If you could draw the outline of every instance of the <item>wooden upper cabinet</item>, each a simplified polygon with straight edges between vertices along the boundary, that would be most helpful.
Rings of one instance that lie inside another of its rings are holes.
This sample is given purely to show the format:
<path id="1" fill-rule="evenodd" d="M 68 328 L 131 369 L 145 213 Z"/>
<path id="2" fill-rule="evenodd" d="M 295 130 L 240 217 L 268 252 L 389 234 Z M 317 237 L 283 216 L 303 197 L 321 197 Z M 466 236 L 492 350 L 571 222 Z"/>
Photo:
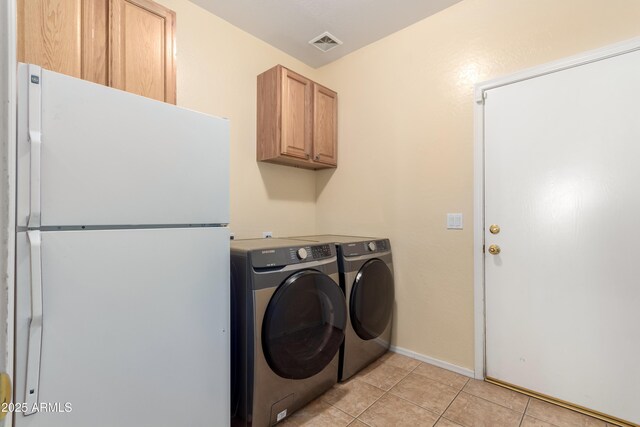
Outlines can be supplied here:
<path id="1" fill-rule="evenodd" d="M 167 102 L 176 103 L 175 18 L 174 12 L 149 0 L 18 0 L 18 41 L 17 52 L 19 61 L 39 65 L 47 69 Z"/>
<path id="2" fill-rule="evenodd" d="M 171 103 L 176 103 L 175 68 L 175 16 L 174 12 L 149 0 L 110 0 L 110 86 L 155 99 Z"/>
<path id="3" fill-rule="evenodd" d="M 279 65 L 257 76 L 257 160 L 312 169 L 332 168 L 337 166 L 337 94 L 305 77 Z"/>
<path id="4" fill-rule="evenodd" d="M 82 0 L 19 0 L 17 6 L 18 28 L 18 39 L 17 54 L 19 62 L 33 63 L 54 71 L 81 78 L 82 72 Z"/>
<path id="5" fill-rule="evenodd" d="M 314 145 L 313 156 L 314 161 L 330 165 L 337 165 L 337 93 L 329 89 L 318 84 L 314 83 L 314 96 L 313 121 L 314 125 L 313 132 Z"/>

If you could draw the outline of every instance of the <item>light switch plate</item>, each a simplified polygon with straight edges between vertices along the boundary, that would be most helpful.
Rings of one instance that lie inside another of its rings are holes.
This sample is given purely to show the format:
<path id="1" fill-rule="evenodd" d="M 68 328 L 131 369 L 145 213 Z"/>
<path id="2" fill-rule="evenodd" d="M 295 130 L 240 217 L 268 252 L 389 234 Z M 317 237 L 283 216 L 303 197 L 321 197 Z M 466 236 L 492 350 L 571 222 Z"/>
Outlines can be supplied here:
<path id="1" fill-rule="evenodd" d="M 448 213 L 447 216 L 447 229 L 463 229 L 463 214 L 461 213 Z"/>

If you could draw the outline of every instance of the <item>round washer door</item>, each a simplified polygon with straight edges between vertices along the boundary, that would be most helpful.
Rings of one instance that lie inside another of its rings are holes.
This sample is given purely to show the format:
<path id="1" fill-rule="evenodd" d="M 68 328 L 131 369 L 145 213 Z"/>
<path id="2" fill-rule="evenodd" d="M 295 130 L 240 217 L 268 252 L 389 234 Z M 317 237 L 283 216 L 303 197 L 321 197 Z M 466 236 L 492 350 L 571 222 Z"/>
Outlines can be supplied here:
<path id="1" fill-rule="evenodd" d="M 373 259 L 366 262 L 358 272 L 351 291 L 349 304 L 351 324 L 359 337 L 364 340 L 375 339 L 383 333 L 391 320 L 394 297 L 394 282 L 392 273 L 385 263 L 378 259 Z"/>
<path id="2" fill-rule="evenodd" d="M 262 326 L 262 339 L 263 349 L 267 362 L 274 372 L 282 377 L 292 379 L 301 379 L 308 378 L 322 371 L 332 360 L 343 342 L 347 316 L 345 299 L 342 290 L 329 276 L 314 270 L 303 270 L 292 275 L 276 290 L 267 307 Z"/>

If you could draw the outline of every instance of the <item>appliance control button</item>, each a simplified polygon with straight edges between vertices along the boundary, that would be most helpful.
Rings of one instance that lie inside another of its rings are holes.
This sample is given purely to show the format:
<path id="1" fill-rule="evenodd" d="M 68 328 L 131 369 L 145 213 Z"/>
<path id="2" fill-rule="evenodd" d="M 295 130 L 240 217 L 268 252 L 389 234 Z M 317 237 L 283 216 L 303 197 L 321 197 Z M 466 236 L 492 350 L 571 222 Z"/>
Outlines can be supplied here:
<path id="1" fill-rule="evenodd" d="M 374 242 L 369 242 L 368 245 L 368 249 L 371 251 L 375 251 L 376 249 L 376 243 Z"/>
<path id="2" fill-rule="evenodd" d="M 297 255 L 300 260 L 303 260 L 307 258 L 308 254 L 307 250 L 305 248 L 301 248 L 297 250 Z"/>

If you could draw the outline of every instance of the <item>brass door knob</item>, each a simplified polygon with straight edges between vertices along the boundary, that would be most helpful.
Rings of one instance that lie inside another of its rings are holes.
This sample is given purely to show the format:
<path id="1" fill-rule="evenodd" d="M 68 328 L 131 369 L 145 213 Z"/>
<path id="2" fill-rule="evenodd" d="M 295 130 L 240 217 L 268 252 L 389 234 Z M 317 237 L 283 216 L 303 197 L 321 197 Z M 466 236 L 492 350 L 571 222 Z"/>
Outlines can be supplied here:
<path id="1" fill-rule="evenodd" d="M 501 251 L 500 247 L 497 245 L 493 244 L 489 246 L 488 251 L 490 254 L 494 255 L 498 255 Z"/>
<path id="2" fill-rule="evenodd" d="M 500 228 L 499 225 L 495 224 L 494 224 L 489 227 L 489 232 L 490 230 L 491 234 L 498 234 L 500 232 Z"/>

